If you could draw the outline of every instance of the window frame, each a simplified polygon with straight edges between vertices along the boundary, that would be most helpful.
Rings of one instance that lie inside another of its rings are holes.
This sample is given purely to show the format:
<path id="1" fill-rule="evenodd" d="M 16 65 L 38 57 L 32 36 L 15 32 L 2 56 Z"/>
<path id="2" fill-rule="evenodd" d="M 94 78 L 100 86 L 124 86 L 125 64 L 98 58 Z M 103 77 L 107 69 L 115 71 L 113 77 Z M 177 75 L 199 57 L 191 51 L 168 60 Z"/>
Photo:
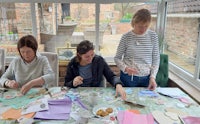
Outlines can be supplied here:
<path id="1" fill-rule="evenodd" d="M 158 36 L 160 44 L 160 53 L 163 53 L 164 38 L 165 32 L 166 23 L 167 7 L 167 3 L 175 0 L 114 0 L 116 1 L 110 0 L 41 0 L 8 0 L 1 0 L 1 3 L 13 3 L 11 2 L 18 3 L 30 3 L 31 7 L 31 13 L 33 28 L 33 35 L 36 36 L 37 36 L 36 24 L 36 15 L 34 14 L 35 8 L 35 3 L 43 3 L 47 2 L 58 3 L 94 3 L 95 5 L 95 10 L 96 18 L 95 16 L 96 22 L 95 20 L 96 38 L 95 46 L 96 44 L 95 51 L 98 55 L 99 53 L 99 20 L 100 20 L 99 16 L 100 10 L 100 6 L 101 4 L 114 3 L 118 3 L 137 2 L 153 2 L 158 3 L 158 9 L 157 18 L 156 31 L 158 34 Z M 169 61 L 169 71 L 173 72 L 193 86 L 200 90 L 200 83 L 199 76 L 200 70 L 199 72 L 200 66 L 200 34 L 199 34 L 198 38 L 197 55 L 195 67 L 195 72 L 193 75 L 188 73 L 176 65 L 175 65 Z M 7 63 L 8 62 L 11 61 L 12 58 L 6 58 Z M 200 28 L 199 31 L 200 32 Z"/>

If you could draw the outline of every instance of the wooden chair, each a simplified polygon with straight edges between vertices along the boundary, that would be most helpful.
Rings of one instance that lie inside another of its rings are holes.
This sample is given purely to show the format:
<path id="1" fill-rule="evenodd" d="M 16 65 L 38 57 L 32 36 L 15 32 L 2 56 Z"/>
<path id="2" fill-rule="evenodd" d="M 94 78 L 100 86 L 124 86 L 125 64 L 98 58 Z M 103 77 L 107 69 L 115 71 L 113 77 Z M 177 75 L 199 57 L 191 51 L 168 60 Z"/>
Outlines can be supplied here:
<path id="1" fill-rule="evenodd" d="M 53 82 L 48 85 L 50 87 L 58 86 L 59 80 L 59 70 L 58 61 L 58 57 L 57 53 L 51 52 L 41 52 L 39 53 L 43 56 L 46 56 L 48 59 L 51 67 L 55 74 L 55 81 L 51 81 Z"/>
<path id="2" fill-rule="evenodd" d="M 0 78 L 5 71 L 5 50 L 1 48 L 0 49 Z"/>

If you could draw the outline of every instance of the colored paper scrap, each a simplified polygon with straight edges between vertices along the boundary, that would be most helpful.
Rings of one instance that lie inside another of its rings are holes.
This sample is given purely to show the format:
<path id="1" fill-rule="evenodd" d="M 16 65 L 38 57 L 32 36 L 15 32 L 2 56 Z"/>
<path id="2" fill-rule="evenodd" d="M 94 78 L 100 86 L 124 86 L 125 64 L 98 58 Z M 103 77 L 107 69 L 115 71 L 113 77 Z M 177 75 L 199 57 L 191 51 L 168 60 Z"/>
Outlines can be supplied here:
<path id="1" fill-rule="evenodd" d="M 2 114 L 2 119 L 11 119 L 16 120 L 20 118 L 21 118 L 22 115 L 21 114 L 22 110 L 20 109 L 14 109 L 12 108 L 6 111 Z M 35 112 L 23 115 L 23 117 L 28 118 L 32 118 L 33 117 L 35 113 L 33 113 Z"/>
<path id="2" fill-rule="evenodd" d="M 34 117 L 34 118 L 39 119 L 43 119 L 58 120 L 65 120 L 69 119 L 71 110 L 72 102 L 70 98 L 66 97 L 65 99 L 51 100 L 48 101 L 49 107 L 49 109 L 44 111 L 37 112 L 35 116 Z"/>

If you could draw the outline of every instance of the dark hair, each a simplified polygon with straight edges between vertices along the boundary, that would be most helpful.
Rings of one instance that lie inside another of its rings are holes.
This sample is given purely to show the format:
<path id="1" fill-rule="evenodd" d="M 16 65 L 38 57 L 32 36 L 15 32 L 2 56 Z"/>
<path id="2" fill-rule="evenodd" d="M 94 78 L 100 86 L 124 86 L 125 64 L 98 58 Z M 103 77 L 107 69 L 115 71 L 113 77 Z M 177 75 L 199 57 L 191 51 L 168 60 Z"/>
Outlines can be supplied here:
<path id="1" fill-rule="evenodd" d="M 144 23 L 149 22 L 151 22 L 151 12 L 147 9 L 141 9 L 137 11 L 132 18 L 131 24 L 133 28 L 135 26 L 133 25 L 140 22 Z"/>
<path id="2" fill-rule="evenodd" d="M 30 35 L 26 35 L 26 36 L 21 37 L 18 42 L 17 44 L 17 48 L 20 55 L 21 55 L 20 51 L 20 47 L 21 48 L 25 46 L 30 48 L 33 49 L 34 53 L 35 51 L 35 56 L 38 48 L 38 44 L 37 41 L 34 36 Z"/>
<path id="3" fill-rule="evenodd" d="M 77 49 L 77 53 L 82 54 L 84 54 L 91 50 L 94 50 L 94 46 L 93 45 L 90 41 L 86 40 L 83 41 L 78 44 L 76 51 Z"/>
<path id="4" fill-rule="evenodd" d="M 81 41 L 78 45 L 76 51 L 77 49 L 77 53 L 78 61 L 82 60 L 81 59 L 80 55 L 84 54 L 91 50 L 94 50 L 94 46 L 93 45 L 90 41 L 86 40 Z"/>

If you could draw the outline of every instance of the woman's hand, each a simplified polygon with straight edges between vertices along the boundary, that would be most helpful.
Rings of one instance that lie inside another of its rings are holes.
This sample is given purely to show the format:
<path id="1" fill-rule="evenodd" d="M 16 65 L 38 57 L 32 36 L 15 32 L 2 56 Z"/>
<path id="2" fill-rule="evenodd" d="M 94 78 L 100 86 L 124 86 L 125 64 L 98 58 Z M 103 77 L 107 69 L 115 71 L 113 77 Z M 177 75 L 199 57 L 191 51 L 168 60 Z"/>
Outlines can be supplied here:
<path id="1" fill-rule="evenodd" d="M 155 90 L 157 86 L 157 84 L 154 78 L 152 77 L 150 77 L 148 89 L 151 90 Z"/>
<path id="2" fill-rule="evenodd" d="M 124 101 L 126 98 L 126 93 L 124 89 L 121 84 L 117 84 L 116 87 L 116 96 L 118 96 L 118 93 Z"/>
<path id="3" fill-rule="evenodd" d="M 75 86 L 75 87 L 83 83 L 83 78 L 80 76 L 78 76 L 74 78 L 73 82 L 73 86 Z"/>
<path id="4" fill-rule="evenodd" d="M 6 87 L 10 88 L 15 89 L 19 88 L 19 84 L 14 80 L 9 80 L 5 83 Z"/>
<path id="5" fill-rule="evenodd" d="M 32 87 L 32 82 L 31 81 L 27 83 L 22 86 L 21 90 L 20 90 L 23 95 L 25 95 L 33 86 Z"/>
<path id="6" fill-rule="evenodd" d="M 138 74 L 138 69 L 134 68 L 126 67 L 125 70 L 126 73 L 127 71 L 128 75 L 134 75 Z"/>

